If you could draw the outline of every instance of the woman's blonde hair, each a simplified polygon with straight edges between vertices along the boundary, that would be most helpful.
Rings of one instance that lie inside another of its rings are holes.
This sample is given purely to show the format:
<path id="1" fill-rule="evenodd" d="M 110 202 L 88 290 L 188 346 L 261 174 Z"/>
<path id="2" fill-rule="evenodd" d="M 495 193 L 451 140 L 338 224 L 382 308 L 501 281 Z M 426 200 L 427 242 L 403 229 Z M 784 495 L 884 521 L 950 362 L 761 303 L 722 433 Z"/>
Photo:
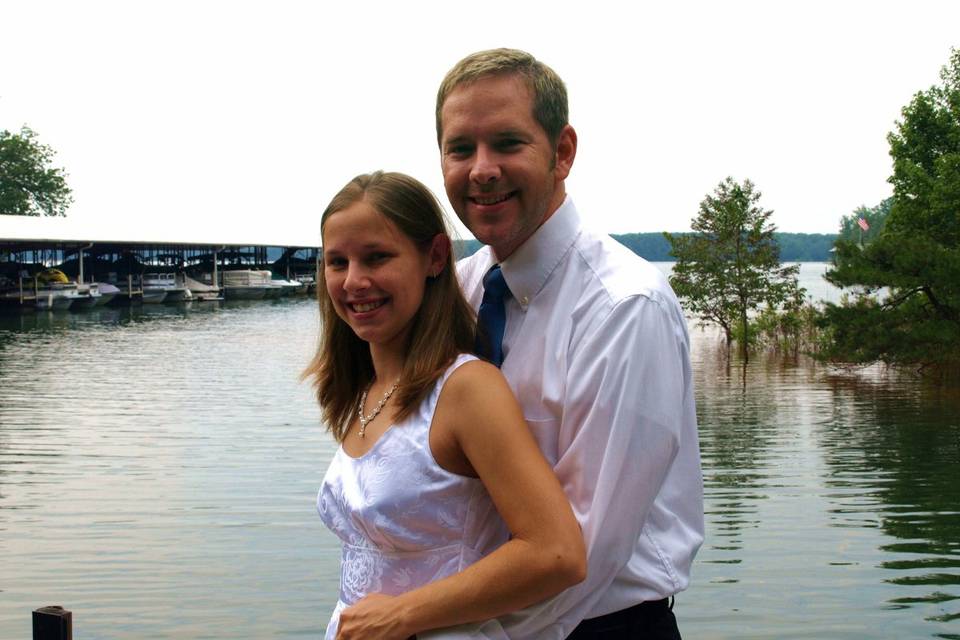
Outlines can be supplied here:
<path id="1" fill-rule="evenodd" d="M 444 267 L 436 276 L 427 277 L 422 303 L 412 321 L 404 364 L 395 398 L 397 423 L 409 416 L 430 391 L 436 381 L 459 353 L 473 352 L 476 325 L 475 314 L 465 299 L 457 281 L 452 247 Z M 321 323 L 318 350 L 302 376 L 312 379 L 324 422 L 337 441 L 342 442 L 355 416 L 361 395 L 375 376 L 369 348 L 337 314 L 326 289 L 324 269 L 318 269 L 318 297 Z M 421 250 L 427 252 L 438 233 L 450 241 L 444 214 L 434 195 L 422 183 L 405 174 L 378 171 L 355 177 L 336 194 L 324 211 L 321 221 L 321 235 L 330 216 L 360 201 L 365 201 L 389 220 Z"/>

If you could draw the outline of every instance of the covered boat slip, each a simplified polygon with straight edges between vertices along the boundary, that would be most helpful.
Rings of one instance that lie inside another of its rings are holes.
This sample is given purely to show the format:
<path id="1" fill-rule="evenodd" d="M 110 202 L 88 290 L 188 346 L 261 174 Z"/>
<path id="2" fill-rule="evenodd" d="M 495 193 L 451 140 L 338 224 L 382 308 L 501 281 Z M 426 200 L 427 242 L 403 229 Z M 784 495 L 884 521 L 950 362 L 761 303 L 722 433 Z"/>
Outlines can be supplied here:
<path id="1" fill-rule="evenodd" d="M 104 304 L 112 299 L 114 303 L 141 303 L 196 300 L 213 301 L 231 297 L 249 297 L 251 277 L 266 292 L 275 295 L 307 292 L 315 281 L 320 250 L 318 246 L 278 245 L 260 243 L 162 239 L 158 241 L 139 238 L 98 237 L 71 229 L 69 225 L 56 225 L 57 220 L 0 216 L 0 308 L 51 310 L 74 309 Z M 244 290 L 233 296 L 231 290 L 242 281 Z"/>

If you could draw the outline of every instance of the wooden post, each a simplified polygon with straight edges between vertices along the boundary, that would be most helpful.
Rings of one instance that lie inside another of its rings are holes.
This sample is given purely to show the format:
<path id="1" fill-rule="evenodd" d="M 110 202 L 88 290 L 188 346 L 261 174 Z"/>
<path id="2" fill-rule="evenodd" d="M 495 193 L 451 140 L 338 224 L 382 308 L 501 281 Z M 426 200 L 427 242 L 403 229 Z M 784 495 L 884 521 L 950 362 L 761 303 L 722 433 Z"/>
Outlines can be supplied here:
<path id="1" fill-rule="evenodd" d="M 72 613 L 61 606 L 48 606 L 39 608 L 32 613 L 33 629 L 33 640 L 72 640 Z"/>

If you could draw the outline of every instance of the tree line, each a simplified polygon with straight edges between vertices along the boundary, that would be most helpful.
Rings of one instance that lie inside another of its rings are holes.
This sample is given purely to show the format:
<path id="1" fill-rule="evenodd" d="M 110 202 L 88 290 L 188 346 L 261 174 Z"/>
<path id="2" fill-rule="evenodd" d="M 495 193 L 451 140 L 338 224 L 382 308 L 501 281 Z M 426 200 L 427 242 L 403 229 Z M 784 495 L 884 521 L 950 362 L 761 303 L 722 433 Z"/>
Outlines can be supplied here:
<path id="1" fill-rule="evenodd" d="M 774 237 L 780 248 L 780 259 L 786 262 L 826 262 L 831 260 L 833 244 L 838 239 L 838 234 L 820 234 L 775 232 Z M 671 254 L 671 244 L 662 232 L 642 232 L 638 233 L 611 234 L 611 236 L 636 254 L 651 262 L 673 262 L 677 258 Z M 456 244 L 459 257 L 471 255 L 482 246 L 477 240 L 459 240 Z M 670 234 L 676 236 L 691 235 L 690 231 Z"/>
<path id="2" fill-rule="evenodd" d="M 839 235 L 833 233 L 800 233 L 774 232 L 774 238 L 780 248 L 780 259 L 789 262 L 825 262 L 831 259 L 833 245 Z M 615 239 L 638 255 L 649 261 L 660 262 L 673 261 L 677 259 L 671 253 L 671 244 L 662 232 L 610 234 Z M 670 234 L 675 237 L 691 234 L 681 232 Z"/>

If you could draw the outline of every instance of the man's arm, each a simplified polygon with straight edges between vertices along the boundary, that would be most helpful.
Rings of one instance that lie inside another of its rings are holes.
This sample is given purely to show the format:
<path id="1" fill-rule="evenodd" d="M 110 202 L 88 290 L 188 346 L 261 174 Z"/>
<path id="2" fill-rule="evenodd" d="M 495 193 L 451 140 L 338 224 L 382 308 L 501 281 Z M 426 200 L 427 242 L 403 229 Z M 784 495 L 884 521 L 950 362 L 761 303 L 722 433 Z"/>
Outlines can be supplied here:
<path id="1" fill-rule="evenodd" d="M 683 422 L 692 419 L 693 404 L 686 333 L 681 312 L 671 302 L 636 296 L 621 301 L 571 352 L 563 416 L 558 437 L 560 457 L 554 469 L 582 527 L 588 555 L 588 575 L 586 581 L 539 604 L 498 619 L 506 636 L 515 639 L 565 638 L 591 611 L 629 560 L 680 447 L 697 447 L 695 428 L 692 441 Z M 482 629 L 462 628 L 427 638 L 473 638 L 500 637 Z M 694 488 L 693 499 L 700 495 L 701 481 L 698 473 L 686 481 Z"/>

